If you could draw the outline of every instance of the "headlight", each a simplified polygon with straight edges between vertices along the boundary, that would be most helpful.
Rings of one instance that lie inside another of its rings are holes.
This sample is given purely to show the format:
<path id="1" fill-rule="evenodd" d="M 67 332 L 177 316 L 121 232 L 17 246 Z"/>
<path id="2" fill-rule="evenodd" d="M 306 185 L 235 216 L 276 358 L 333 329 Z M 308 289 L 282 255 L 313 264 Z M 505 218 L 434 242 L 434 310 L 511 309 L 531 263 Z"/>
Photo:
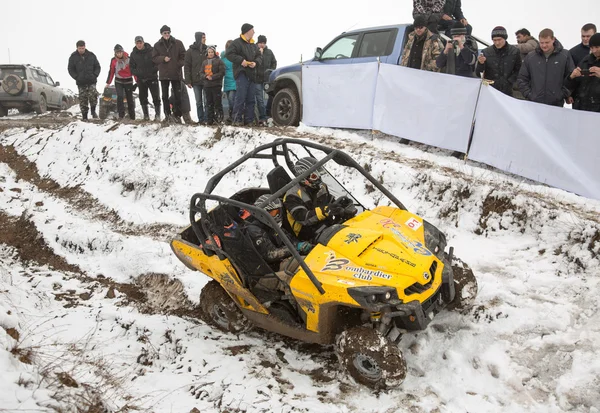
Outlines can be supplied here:
<path id="1" fill-rule="evenodd" d="M 396 289 L 392 287 L 385 287 L 374 286 L 370 287 L 352 287 L 347 289 L 349 295 L 362 307 L 373 311 L 377 311 L 388 306 L 400 304 L 401 302 L 398 298 Z"/>
<path id="2" fill-rule="evenodd" d="M 270 88 L 271 87 L 269 83 L 265 83 L 264 88 L 265 91 L 268 91 Z"/>

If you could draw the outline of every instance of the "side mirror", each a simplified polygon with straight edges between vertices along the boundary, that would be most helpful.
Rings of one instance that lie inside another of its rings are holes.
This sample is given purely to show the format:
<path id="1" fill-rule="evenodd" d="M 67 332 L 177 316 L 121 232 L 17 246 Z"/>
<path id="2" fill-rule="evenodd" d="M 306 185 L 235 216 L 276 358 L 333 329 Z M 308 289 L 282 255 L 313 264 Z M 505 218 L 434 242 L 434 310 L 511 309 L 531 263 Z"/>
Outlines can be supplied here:
<path id="1" fill-rule="evenodd" d="M 55 82 L 55 86 L 58 86 L 56 87 L 60 86 L 60 82 L 56 81 L 58 82 Z"/>
<path id="2" fill-rule="evenodd" d="M 314 55 L 315 60 L 320 60 L 323 53 L 323 50 L 319 47 L 318 46 L 315 50 Z"/>

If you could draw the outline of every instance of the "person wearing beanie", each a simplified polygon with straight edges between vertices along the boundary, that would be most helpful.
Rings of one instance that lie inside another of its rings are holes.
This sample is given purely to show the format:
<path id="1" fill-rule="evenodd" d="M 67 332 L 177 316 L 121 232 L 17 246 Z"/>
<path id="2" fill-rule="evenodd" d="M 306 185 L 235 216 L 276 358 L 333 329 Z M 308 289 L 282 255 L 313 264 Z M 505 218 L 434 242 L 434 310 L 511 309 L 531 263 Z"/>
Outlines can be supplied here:
<path id="1" fill-rule="evenodd" d="M 134 85 L 133 83 L 134 79 L 131 72 L 129 55 L 124 50 L 120 44 L 114 45 L 114 56 L 111 60 L 106 84 L 106 88 L 109 88 L 114 77 L 115 81 L 115 87 L 117 95 L 117 110 L 119 119 L 123 119 L 125 115 L 124 101 L 125 97 L 127 101 L 129 119 L 135 120 L 135 102 L 133 97 Z"/>
<path id="2" fill-rule="evenodd" d="M 413 18 L 415 19 L 418 17 L 424 18 L 428 29 L 433 33 L 438 33 L 438 25 L 440 22 L 446 0 L 413 0 Z"/>
<path id="3" fill-rule="evenodd" d="M 467 36 L 470 36 L 472 32 L 472 26 L 468 22 L 463 13 L 462 8 L 461 0 L 446 0 L 444 6 L 440 22 L 439 23 L 440 28 L 443 30 L 448 37 L 451 37 L 450 32 L 453 25 L 457 22 L 459 22 L 466 28 Z"/>
<path id="4" fill-rule="evenodd" d="M 203 62 L 200 70 L 204 78 L 204 90 L 206 98 L 207 111 L 207 125 L 212 125 L 220 120 L 223 111 L 221 95 L 222 84 L 225 73 L 225 65 L 216 54 L 216 48 L 210 45 L 207 49 L 207 54 L 205 59 Z"/>
<path id="5" fill-rule="evenodd" d="M 554 36 L 554 32 L 550 29 L 545 29 L 540 32 L 539 39 L 540 46 L 533 52 L 528 54 L 520 69 L 517 82 L 520 90 L 524 97 L 530 101 L 560 107 L 564 106 L 565 100 L 569 103 L 573 103 L 570 90 L 564 86 L 565 78 L 569 76 L 575 68 L 570 54 Z"/>
<path id="6" fill-rule="evenodd" d="M 189 46 L 185 56 L 184 69 L 184 81 L 188 88 L 193 88 L 196 104 L 196 110 L 199 124 L 204 124 L 207 120 L 206 112 L 203 104 L 204 94 L 204 73 L 201 68 L 204 61 L 207 55 L 206 36 L 204 32 L 199 31 L 195 33 L 195 42 Z"/>
<path id="7" fill-rule="evenodd" d="M 101 71 L 101 67 L 94 53 L 86 49 L 85 41 L 79 40 L 76 44 L 76 50 L 71 55 L 68 62 L 68 71 L 70 76 L 75 80 L 78 87 L 81 115 L 84 121 L 88 119 L 88 112 L 91 107 L 91 114 L 93 118 L 97 118 L 96 108 L 98 101 L 99 94 L 96 87 L 98 77 Z"/>
<path id="8" fill-rule="evenodd" d="M 493 29 L 491 34 L 493 45 L 486 48 L 478 58 L 478 62 L 476 68 L 476 76 L 492 81 L 492 87 L 501 92 L 509 96 L 513 96 L 513 89 L 517 79 L 521 65 L 520 51 L 515 47 L 507 43 L 508 34 L 505 28 L 501 26 L 498 26 Z"/>
<path id="9" fill-rule="evenodd" d="M 451 28 L 452 41 L 447 42 L 444 50 L 436 59 L 437 68 L 445 69 L 445 73 L 452 74 L 464 77 L 474 77 L 474 68 L 476 63 L 477 49 L 466 39 L 467 31 L 464 25 L 457 21 Z"/>
<path id="10" fill-rule="evenodd" d="M 135 46 L 130 55 L 130 66 L 132 75 L 137 77 L 137 85 L 139 92 L 139 98 L 145 120 L 150 120 L 149 111 L 148 93 L 151 93 L 154 106 L 155 117 L 154 118 L 155 121 L 160 121 L 161 117 L 161 103 L 159 90 L 158 73 L 157 67 L 152 60 L 153 48 L 150 44 L 145 42 L 142 36 L 135 36 Z"/>
<path id="11" fill-rule="evenodd" d="M 184 65 L 186 50 L 182 42 L 171 35 L 171 28 L 164 24 L 161 28 L 161 39 L 155 43 L 152 55 L 153 62 L 158 66 L 159 78 L 161 86 L 161 90 L 165 122 L 180 123 L 182 114 L 181 107 L 181 86 L 183 78 L 182 73 L 182 69 Z M 170 86 L 172 87 L 174 98 L 173 110 L 171 111 L 169 99 L 169 94 Z"/>
<path id="12" fill-rule="evenodd" d="M 264 97 L 264 84 L 269 81 L 270 70 L 271 72 L 277 68 L 277 61 L 274 54 L 271 49 L 267 47 L 267 38 L 263 35 L 259 35 L 257 40 L 257 45 L 262 56 L 262 62 L 257 66 L 256 85 L 256 102 L 259 114 L 259 126 L 266 126 L 267 117 L 270 116 L 272 100 L 270 95 L 265 106 Z"/>
<path id="13" fill-rule="evenodd" d="M 263 59 L 262 54 L 253 39 L 254 33 L 254 28 L 250 23 L 244 23 L 241 28 L 242 32 L 238 38 L 233 41 L 226 51 L 226 55 L 232 63 L 234 75 L 236 82 L 236 94 L 233 113 L 233 123 L 239 125 L 249 125 L 254 123 L 254 117 L 255 95 L 257 76 L 257 66 L 261 64 Z"/>
<path id="14" fill-rule="evenodd" d="M 403 52 L 401 59 L 401 66 L 408 67 L 415 69 L 436 72 L 440 71 L 436 64 L 436 60 L 443 48 L 439 35 L 433 33 L 426 27 L 427 21 L 425 17 L 421 16 L 417 16 L 414 20 L 414 31 L 409 34 L 408 40 Z"/>
<path id="15" fill-rule="evenodd" d="M 597 31 L 596 25 L 589 23 L 584 25 L 581 29 L 581 43 L 574 47 L 569 51 L 576 67 L 581 61 L 591 53 L 589 41 L 590 39 Z"/>
<path id="16" fill-rule="evenodd" d="M 573 109 L 600 113 L 600 33 L 596 33 L 590 36 L 589 45 L 591 53 L 582 60 L 565 81 L 565 86 L 571 90 L 574 98 Z"/>

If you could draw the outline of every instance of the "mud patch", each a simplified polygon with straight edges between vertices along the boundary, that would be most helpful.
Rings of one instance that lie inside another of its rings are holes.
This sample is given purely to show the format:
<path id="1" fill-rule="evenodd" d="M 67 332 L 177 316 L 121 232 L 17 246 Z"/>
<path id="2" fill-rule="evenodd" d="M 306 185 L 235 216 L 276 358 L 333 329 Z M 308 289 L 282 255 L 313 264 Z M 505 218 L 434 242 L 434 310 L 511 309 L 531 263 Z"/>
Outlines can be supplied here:
<path id="1" fill-rule="evenodd" d="M 482 235 L 487 231 L 507 230 L 510 226 L 515 225 L 520 228 L 521 233 L 525 233 L 525 228 L 528 218 L 526 211 L 524 209 L 518 208 L 508 196 L 496 194 L 492 190 L 483 201 L 482 212 L 479 222 L 479 228 L 474 232 L 478 235 Z"/>
<path id="2" fill-rule="evenodd" d="M 54 252 L 46 243 L 42 235 L 27 215 L 23 214 L 18 218 L 10 216 L 0 211 L 0 238 L 0 242 L 12 247 L 15 249 L 21 260 L 28 262 L 35 262 L 41 265 L 47 265 L 56 270 L 64 272 L 72 272 L 82 274 L 83 272 L 78 266 L 70 264 L 62 257 L 58 256 Z"/>

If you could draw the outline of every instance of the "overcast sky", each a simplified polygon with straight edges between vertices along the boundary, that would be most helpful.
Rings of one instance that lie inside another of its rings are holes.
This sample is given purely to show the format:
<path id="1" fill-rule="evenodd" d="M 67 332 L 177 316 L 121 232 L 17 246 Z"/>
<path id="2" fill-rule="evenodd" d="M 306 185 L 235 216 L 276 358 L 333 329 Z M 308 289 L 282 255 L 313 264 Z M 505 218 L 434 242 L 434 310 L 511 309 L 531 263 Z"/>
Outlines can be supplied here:
<path id="1" fill-rule="evenodd" d="M 255 26 L 256 36 L 263 33 L 268 39 L 267 45 L 274 51 L 280 66 L 297 62 L 312 57 L 315 47 L 325 45 L 335 36 L 346 30 L 389 24 L 412 22 L 412 0 L 385 0 L 355 3 L 349 2 L 305 0 L 301 3 L 287 2 L 229 0 L 219 3 L 154 0 L 139 2 L 104 2 L 76 0 L 49 1 L 45 0 L 13 1 L 9 7 L 3 7 L 0 29 L 0 63 L 8 63 L 9 59 L 13 63 L 28 63 L 40 66 L 63 85 L 76 91 L 75 83 L 67 73 L 68 56 L 76 49 L 75 44 L 78 39 L 85 39 L 88 49 L 96 54 L 103 69 L 97 83 L 99 91 L 103 88 L 114 45 L 119 42 L 128 52 L 133 48 L 135 35 L 142 35 L 147 42 L 154 44 L 160 37 L 160 28 L 164 23 L 171 27 L 173 36 L 182 40 L 187 49 L 193 41 L 195 31 L 204 31 L 207 35 L 207 43 L 217 45 L 221 51 L 226 41 L 239 36 L 241 24 L 248 22 Z M 585 0 L 570 2 L 555 0 L 505 0 L 499 1 L 463 0 L 463 11 L 473 26 L 475 36 L 489 39 L 492 28 L 497 25 L 504 25 L 510 34 L 509 41 L 514 44 L 513 32 L 525 26 L 536 35 L 545 27 L 553 28 L 558 39 L 569 48 L 580 42 L 580 27 L 587 22 L 600 23 L 589 19 L 600 19 L 600 0 Z"/>

